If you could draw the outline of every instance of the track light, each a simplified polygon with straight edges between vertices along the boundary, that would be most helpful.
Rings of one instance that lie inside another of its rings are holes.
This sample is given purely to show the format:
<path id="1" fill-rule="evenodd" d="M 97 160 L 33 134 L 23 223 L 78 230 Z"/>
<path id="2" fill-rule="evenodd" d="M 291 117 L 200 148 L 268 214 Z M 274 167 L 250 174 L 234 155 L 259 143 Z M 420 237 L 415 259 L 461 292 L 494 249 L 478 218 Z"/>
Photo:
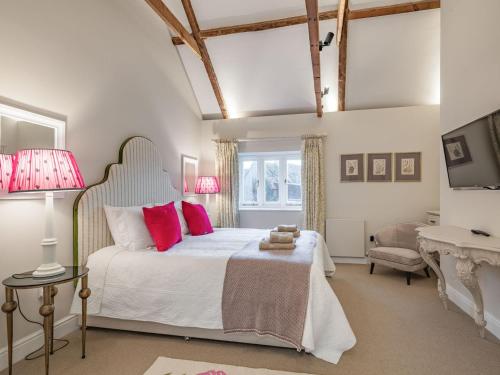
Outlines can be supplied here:
<path id="1" fill-rule="evenodd" d="M 321 93 L 321 97 L 323 97 L 329 94 L 329 87 L 325 87 Z"/>
<path id="2" fill-rule="evenodd" d="M 332 32 L 328 32 L 324 41 L 320 41 L 319 44 L 319 50 L 322 51 L 323 47 L 328 46 L 330 45 L 333 39 L 334 35 L 334 33 Z"/>

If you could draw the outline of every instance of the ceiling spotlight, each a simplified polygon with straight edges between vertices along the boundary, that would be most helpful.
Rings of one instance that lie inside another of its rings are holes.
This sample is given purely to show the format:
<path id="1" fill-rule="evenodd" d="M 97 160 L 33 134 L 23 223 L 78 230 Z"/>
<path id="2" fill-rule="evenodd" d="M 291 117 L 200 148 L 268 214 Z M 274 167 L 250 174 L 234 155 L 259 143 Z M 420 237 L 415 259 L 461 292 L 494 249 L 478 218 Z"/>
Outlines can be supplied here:
<path id="1" fill-rule="evenodd" d="M 320 41 L 319 44 L 319 50 L 322 51 L 323 47 L 330 46 L 331 43 L 333 39 L 334 35 L 334 33 L 332 32 L 328 32 L 324 41 Z"/>
<path id="2" fill-rule="evenodd" d="M 325 97 L 324 96 L 329 94 L 329 87 L 325 87 L 321 93 L 321 97 Z"/>

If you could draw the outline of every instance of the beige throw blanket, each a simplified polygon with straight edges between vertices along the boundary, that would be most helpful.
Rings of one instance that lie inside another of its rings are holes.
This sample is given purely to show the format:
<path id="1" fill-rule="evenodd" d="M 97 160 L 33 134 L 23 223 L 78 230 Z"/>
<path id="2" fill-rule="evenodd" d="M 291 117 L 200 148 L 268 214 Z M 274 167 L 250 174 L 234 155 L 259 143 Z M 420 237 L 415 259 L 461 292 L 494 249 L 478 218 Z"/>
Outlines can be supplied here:
<path id="1" fill-rule="evenodd" d="M 295 249 L 290 251 L 285 250 L 273 251 L 259 251 L 259 245 L 258 241 L 251 242 L 243 249 L 232 256 L 228 261 L 223 289 L 222 308 L 223 327 L 225 333 L 242 332 L 253 332 L 259 335 L 270 335 L 294 345 L 298 350 L 302 350 L 302 338 L 304 329 L 309 293 L 309 279 L 314 249 L 316 245 L 316 233 L 312 232 L 297 239 Z"/>

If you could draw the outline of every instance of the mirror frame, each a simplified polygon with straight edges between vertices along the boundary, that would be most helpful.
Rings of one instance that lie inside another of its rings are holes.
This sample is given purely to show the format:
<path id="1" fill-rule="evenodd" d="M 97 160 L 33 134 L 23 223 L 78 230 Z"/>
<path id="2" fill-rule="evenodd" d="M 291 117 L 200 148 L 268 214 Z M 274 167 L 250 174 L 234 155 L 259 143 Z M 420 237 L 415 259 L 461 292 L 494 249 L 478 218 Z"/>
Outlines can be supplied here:
<path id="1" fill-rule="evenodd" d="M 0 103 L 0 116 L 4 116 L 13 118 L 19 121 L 23 121 L 42 126 L 48 127 L 54 129 L 54 148 L 61 149 L 65 149 L 66 145 L 65 139 L 66 125 L 66 121 L 64 120 L 38 113 L 31 109 L 29 110 L 14 106 Z M 0 200 L 32 199 L 45 199 L 45 193 L 28 193 L 4 194 L 0 193 Z M 54 197 L 62 197 L 64 193 L 58 192 Z"/>
<path id="2" fill-rule="evenodd" d="M 183 196 L 194 196 L 196 195 L 194 191 L 192 192 L 184 192 L 185 170 L 185 166 L 186 162 L 194 163 L 195 167 L 195 177 L 197 180 L 198 174 L 198 159 L 194 157 L 183 154 L 181 156 L 181 181 L 180 188 Z"/>

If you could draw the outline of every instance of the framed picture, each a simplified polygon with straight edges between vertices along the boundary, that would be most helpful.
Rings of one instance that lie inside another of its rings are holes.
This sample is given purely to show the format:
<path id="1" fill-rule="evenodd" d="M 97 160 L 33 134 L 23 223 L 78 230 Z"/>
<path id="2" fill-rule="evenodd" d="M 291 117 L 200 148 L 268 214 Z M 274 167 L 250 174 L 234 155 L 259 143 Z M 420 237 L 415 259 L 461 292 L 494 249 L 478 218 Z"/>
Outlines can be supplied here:
<path id="1" fill-rule="evenodd" d="M 450 167 L 459 165 L 473 161 L 464 135 L 459 136 L 443 139 L 443 143 L 445 156 L 447 162 L 447 166 Z"/>
<path id="2" fill-rule="evenodd" d="M 396 153 L 395 155 L 396 162 L 396 166 L 395 181 L 399 182 L 404 181 L 408 181 L 412 182 L 421 181 L 421 152 L 411 152 L 409 153 Z"/>
<path id="3" fill-rule="evenodd" d="M 185 155 L 181 155 L 181 180 L 182 192 L 184 196 L 191 196 L 195 195 L 195 188 L 196 182 L 198 175 L 198 159 L 190 156 Z"/>
<path id="4" fill-rule="evenodd" d="M 341 182 L 364 182 L 364 154 L 345 154 L 341 156 Z"/>
<path id="5" fill-rule="evenodd" d="M 392 153 L 372 153 L 368 155 L 368 179 L 366 179 L 370 182 L 392 182 Z"/>

